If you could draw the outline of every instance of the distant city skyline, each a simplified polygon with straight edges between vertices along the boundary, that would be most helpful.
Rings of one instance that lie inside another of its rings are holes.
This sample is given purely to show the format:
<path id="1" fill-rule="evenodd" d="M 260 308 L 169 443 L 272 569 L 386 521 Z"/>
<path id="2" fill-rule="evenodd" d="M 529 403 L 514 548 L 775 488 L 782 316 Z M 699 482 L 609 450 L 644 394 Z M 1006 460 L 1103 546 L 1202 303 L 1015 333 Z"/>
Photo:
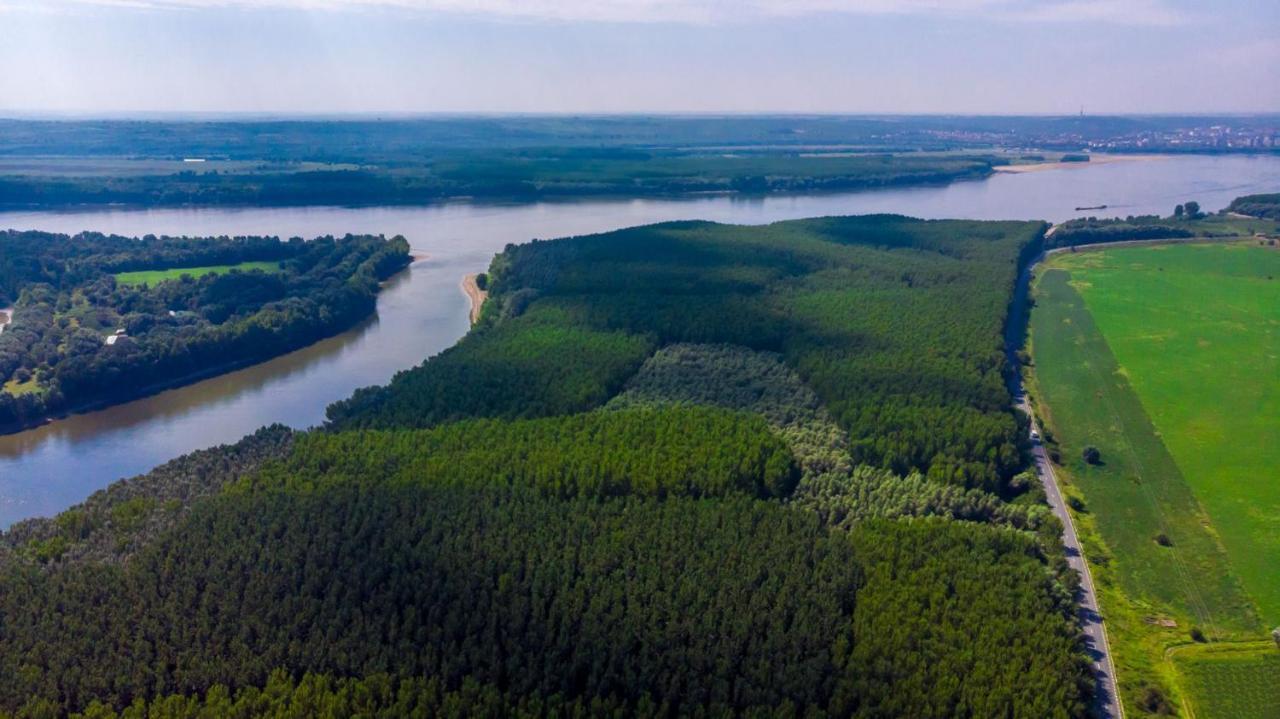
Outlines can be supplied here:
<path id="1" fill-rule="evenodd" d="M 323 115 L 545 113 L 1049 114 L 1167 114 L 1280 113 L 1280 3 L 1260 0 L 1189 2 L 1185 0 L 838 0 L 597 0 L 81 0 L 0 0 L 0 115 L 249 114 Z"/>

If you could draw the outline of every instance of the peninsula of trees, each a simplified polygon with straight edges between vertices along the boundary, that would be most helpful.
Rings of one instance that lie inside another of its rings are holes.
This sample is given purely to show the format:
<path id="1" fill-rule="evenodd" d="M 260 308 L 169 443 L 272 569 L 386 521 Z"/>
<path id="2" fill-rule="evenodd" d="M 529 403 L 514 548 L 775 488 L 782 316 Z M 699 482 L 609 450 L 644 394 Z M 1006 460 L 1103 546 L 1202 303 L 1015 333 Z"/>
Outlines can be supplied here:
<path id="1" fill-rule="evenodd" d="M 506 248 L 489 268 L 490 294 L 478 323 L 456 347 L 330 408 L 327 427 L 303 433 L 272 427 L 229 447 L 201 452 L 113 486 L 54 519 L 24 521 L 0 537 L 0 716 L 75 713 L 96 717 L 361 715 L 1086 717 L 1093 689 L 1057 525 L 1025 468 L 1026 428 L 1006 388 L 1002 332 L 1020 262 L 1042 250 L 1044 223 L 933 221 L 873 216 L 796 221 L 749 228 L 687 221 Z"/>
<path id="2" fill-rule="evenodd" d="M 408 245 L 404 238 L 356 237 L 278 240 L 272 237 L 206 238 L 130 238 L 89 233 L 73 236 L 36 232 L 0 231 L 0 305 L 13 305 L 12 321 L 0 331 L 0 430 L 21 428 L 52 414 L 89 405 L 123 401 L 163 386 L 285 353 L 346 329 L 373 312 L 380 282 L 409 263 Z"/>

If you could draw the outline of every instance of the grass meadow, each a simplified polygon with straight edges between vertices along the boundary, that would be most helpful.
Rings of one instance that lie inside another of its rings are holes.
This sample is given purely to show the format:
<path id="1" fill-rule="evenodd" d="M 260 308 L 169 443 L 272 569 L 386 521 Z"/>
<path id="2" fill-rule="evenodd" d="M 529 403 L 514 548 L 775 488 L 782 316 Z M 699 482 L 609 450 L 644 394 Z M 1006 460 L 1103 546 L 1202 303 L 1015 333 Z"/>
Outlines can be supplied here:
<path id="1" fill-rule="evenodd" d="M 269 261 L 247 262 L 231 265 L 220 265 L 196 267 L 176 268 L 161 270 L 119 273 L 114 276 L 119 284 L 130 285 L 145 284 L 152 285 L 163 281 L 178 279 L 185 275 L 196 277 L 212 274 L 224 274 L 234 270 L 246 272 L 256 270 L 260 270 L 267 273 L 279 271 L 279 263 Z"/>
<path id="2" fill-rule="evenodd" d="M 1280 464 L 1280 442 L 1275 441 L 1280 422 L 1280 251 L 1243 244 L 1128 248 L 1066 257 L 1061 265 L 1079 286 L 1089 311 L 1185 479 L 1208 513 L 1234 568 L 1268 625 L 1280 624 L 1280 482 L 1274 481 Z"/>

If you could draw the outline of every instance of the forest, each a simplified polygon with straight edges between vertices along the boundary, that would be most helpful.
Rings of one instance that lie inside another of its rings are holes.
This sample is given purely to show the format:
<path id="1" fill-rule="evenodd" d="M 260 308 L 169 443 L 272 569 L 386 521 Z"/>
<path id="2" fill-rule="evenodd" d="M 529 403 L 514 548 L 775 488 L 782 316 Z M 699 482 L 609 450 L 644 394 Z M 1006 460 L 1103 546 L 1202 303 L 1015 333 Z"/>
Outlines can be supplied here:
<path id="1" fill-rule="evenodd" d="M 258 361 L 292 350 L 346 329 L 373 312 L 380 282 L 409 263 L 408 246 L 404 238 L 356 237 L 279 240 L 275 238 L 129 238 L 87 234 L 69 236 L 38 232 L 0 231 L 0 303 L 13 302 L 13 320 L 0 335 L 0 429 L 22 427 L 53 413 L 87 405 L 130 399 L 153 388 L 228 366 Z M 117 282 L 117 274 L 141 270 L 171 270 L 190 267 L 191 273 L 153 284 Z M 201 273 L 201 267 L 232 265 L 232 271 Z M 253 271 L 235 271 L 234 264 L 257 262 Z"/>
<path id="2" fill-rule="evenodd" d="M 1280 221 L 1280 193 L 1275 194 L 1263 194 L 1244 196 L 1235 199 L 1228 207 L 1227 211 L 1263 218 Z"/>
<path id="3" fill-rule="evenodd" d="M 902 474 L 917 470 L 945 483 L 1000 492 L 1021 467 L 1018 426 L 1003 381 L 1002 328 L 1020 257 L 1044 231 L 1043 223 L 922 221 L 890 215 L 785 222 L 761 227 L 734 227 L 702 222 L 670 223 L 595 236 L 514 246 L 496 259 L 489 273 L 492 292 L 476 332 L 419 368 L 399 374 L 388 387 L 365 389 L 329 408 L 336 427 L 424 426 L 466 416 L 525 417 L 587 410 L 616 394 L 657 346 L 681 342 L 724 343 L 780 353 L 850 436 L 852 462 L 886 467 Z"/>
<path id="4" fill-rule="evenodd" d="M 795 221 L 754 228 L 686 221 L 509 247 L 490 265 L 490 298 L 472 332 L 452 349 L 330 408 L 328 425 L 304 433 L 269 427 L 237 444 L 197 453 L 113 486 L 53 519 L 23 521 L 0 537 L 0 717 L 403 716 L 618 716 L 1087 717 L 1093 689 L 1057 526 L 1025 471 L 1025 433 L 1006 388 L 1002 335 L 1020 262 L 1040 252 L 1044 223 L 941 221 L 871 216 Z"/>
<path id="5" fill-rule="evenodd" d="M 116 204 L 155 206 L 194 205 L 247 205 L 258 206 L 423 204 L 458 197 L 510 200 L 607 195 L 672 196 L 711 192 L 756 193 L 862 189 L 903 185 L 935 184 L 985 177 L 999 160 L 986 154 L 961 155 L 868 153 L 819 156 L 796 152 L 704 153 L 666 150 L 539 148 L 501 155 L 487 150 L 451 150 L 426 157 L 373 163 L 204 161 L 199 163 L 88 158 L 65 169 L 28 174 L 23 163 L 6 164 L 0 156 L 0 206 L 21 207 Z"/>
<path id="6" fill-rule="evenodd" d="M 1191 201 L 1175 205 L 1169 216 L 1149 215 L 1108 218 L 1087 217 L 1069 220 L 1058 225 L 1046 242 L 1048 248 L 1069 247 L 1079 245 L 1146 240 L 1198 238 L 1213 239 L 1274 235 L 1280 232 L 1274 223 L 1265 220 L 1266 208 L 1265 198 L 1270 196 L 1259 195 L 1235 199 L 1228 208 L 1213 214 L 1204 213 L 1197 202 Z M 1242 217 L 1234 213 L 1242 212 L 1241 207 L 1251 210 L 1256 217 Z"/>

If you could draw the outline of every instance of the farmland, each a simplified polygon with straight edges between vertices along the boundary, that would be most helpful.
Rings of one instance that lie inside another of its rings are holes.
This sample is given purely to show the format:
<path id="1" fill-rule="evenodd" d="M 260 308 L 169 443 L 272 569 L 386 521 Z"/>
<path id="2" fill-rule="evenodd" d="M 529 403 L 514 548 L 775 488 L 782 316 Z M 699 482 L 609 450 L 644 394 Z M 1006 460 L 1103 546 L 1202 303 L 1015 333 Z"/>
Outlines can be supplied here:
<path id="1" fill-rule="evenodd" d="M 1280 715 L 1280 681 L 1275 680 L 1280 674 L 1280 654 L 1271 642 L 1261 642 L 1254 646 L 1242 648 L 1229 647 L 1224 651 L 1218 647 L 1188 647 L 1173 653 L 1173 660 L 1193 697 L 1193 710 L 1197 719 L 1264 719 Z"/>
<path id="2" fill-rule="evenodd" d="M 256 261 L 227 265 L 219 265 L 127 272 L 115 274 L 116 283 L 126 285 L 155 284 L 162 281 L 178 279 L 184 276 L 197 278 L 208 275 L 220 275 L 235 271 L 245 272 L 258 271 L 271 273 L 280 271 L 279 262 Z"/>
<path id="3" fill-rule="evenodd" d="M 1280 579 L 1273 570 L 1278 553 L 1276 519 L 1280 514 L 1280 489 L 1267 481 L 1280 457 L 1266 437 L 1280 415 L 1276 385 L 1280 287 L 1280 255 L 1272 247 L 1238 243 L 1128 248 L 1058 255 L 1038 279 L 1032 329 L 1036 387 L 1052 446 L 1059 455 L 1079 503 L 1077 512 L 1100 580 L 1104 608 L 1115 635 L 1123 689 L 1132 705 L 1150 685 L 1175 686 L 1195 705 L 1201 686 L 1183 679 L 1162 656 L 1165 648 L 1187 642 L 1197 632 L 1212 640 L 1257 639 L 1262 628 L 1280 620 Z M 1102 461 L 1090 465 L 1081 456 L 1088 445 L 1099 449 Z"/>

